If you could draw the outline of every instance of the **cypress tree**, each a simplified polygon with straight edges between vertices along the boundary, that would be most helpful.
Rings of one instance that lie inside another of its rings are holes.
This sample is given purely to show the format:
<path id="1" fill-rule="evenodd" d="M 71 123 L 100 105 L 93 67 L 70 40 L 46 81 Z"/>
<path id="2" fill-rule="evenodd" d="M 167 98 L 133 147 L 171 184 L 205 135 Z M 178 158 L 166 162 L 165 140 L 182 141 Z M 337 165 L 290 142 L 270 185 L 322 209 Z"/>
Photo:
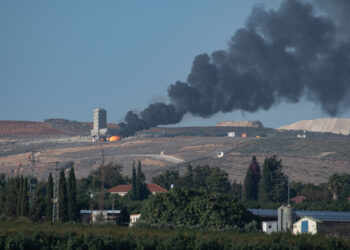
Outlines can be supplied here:
<path id="1" fill-rule="evenodd" d="M 141 161 L 138 161 L 137 174 L 137 191 L 138 195 L 137 196 L 138 200 L 141 200 L 145 198 L 146 194 L 146 188 L 144 183 L 145 177 L 141 170 Z"/>
<path id="2" fill-rule="evenodd" d="M 22 200 L 23 184 L 23 176 L 19 177 L 18 176 L 18 180 L 17 193 L 16 198 L 17 196 L 16 207 L 16 213 L 17 217 L 23 216 L 22 215 Z"/>
<path id="3" fill-rule="evenodd" d="M 0 214 L 3 214 L 5 211 L 6 195 L 5 197 L 6 191 L 6 182 L 7 184 L 5 177 L 5 175 L 4 174 L 0 174 Z"/>
<path id="4" fill-rule="evenodd" d="M 27 178 L 23 178 L 22 181 L 23 181 L 22 185 L 21 202 L 21 216 L 28 216 L 29 204 L 29 200 L 28 193 L 29 189 L 28 184 L 28 180 Z"/>
<path id="5" fill-rule="evenodd" d="M 255 156 L 253 156 L 252 161 L 247 171 L 245 179 L 243 185 L 243 200 L 257 200 L 258 196 L 258 184 L 261 178 L 260 167 L 257 161 Z"/>
<path id="6" fill-rule="evenodd" d="M 262 176 L 260 180 L 259 187 L 258 200 L 261 202 L 267 202 L 271 200 L 271 194 L 273 181 L 272 177 L 273 173 L 270 169 L 269 167 L 269 163 L 270 159 L 268 158 L 266 158 L 264 162 L 262 173 Z"/>
<path id="7" fill-rule="evenodd" d="M 65 176 L 65 174 L 63 170 L 60 171 L 59 182 L 58 203 L 59 216 L 59 220 L 62 222 L 66 222 L 68 219 L 68 213 L 67 215 L 68 210 L 67 191 Z"/>
<path id="8" fill-rule="evenodd" d="M 47 185 L 46 202 L 46 215 L 45 217 L 46 221 L 52 222 L 52 219 L 53 203 L 52 203 L 54 188 L 53 180 L 52 175 L 50 172 L 48 179 Z"/>
<path id="9" fill-rule="evenodd" d="M 5 203 L 5 210 L 7 215 L 11 217 L 16 217 L 17 215 L 17 204 L 19 205 L 18 199 L 20 188 L 19 189 L 20 183 L 20 179 L 18 176 L 14 178 L 10 178 L 7 182 L 6 186 Z"/>
<path id="10" fill-rule="evenodd" d="M 138 195 L 137 198 L 138 200 L 142 200 L 147 198 L 149 194 L 149 189 L 148 191 L 147 186 L 145 182 L 145 176 L 143 172 L 142 173 L 141 165 L 141 161 L 138 161 L 137 176 L 136 175 L 137 183 L 137 190 Z"/>
<path id="11" fill-rule="evenodd" d="M 41 183 L 43 184 L 40 184 L 36 187 L 33 198 L 31 204 L 29 213 L 29 217 L 34 221 L 39 221 L 44 217 L 46 212 L 45 207 L 46 209 L 46 203 L 44 195 L 45 191 L 45 184 Z"/>
<path id="12" fill-rule="evenodd" d="M 142 199 L 143 194 L 142 185 L 142 180 L 141 167 L 141 163 L 139 160 L 138 163 L 136 175 L 136 199 L 138 200 Z"/>
<path id="13" fill-rule="evenodd" d="M 243 186 L 243 200 L 245 201 L 252 200 L 256 200 L 257 195 L 253 178 L 253 174 L 250 168 L 248 168 L 244 181 Z"/>
<path id="14" fill-rule="evenodd" d="M 68 183 L 68 214 L 69 220 L 73 221 L 77 220 L 77 213 L 76 194 L 76 183 L 74 171 L 74 167 L 72 167 L 69 172 Z"/>
<path id="15" fill-rule="evenodd" d="M 135 165 L 135 161 L 133 161 L 132 174 L 132 184 L 131 197 L 132 199 L 136 199 L 137 197 L 137 181 L 136 172 Z"/>

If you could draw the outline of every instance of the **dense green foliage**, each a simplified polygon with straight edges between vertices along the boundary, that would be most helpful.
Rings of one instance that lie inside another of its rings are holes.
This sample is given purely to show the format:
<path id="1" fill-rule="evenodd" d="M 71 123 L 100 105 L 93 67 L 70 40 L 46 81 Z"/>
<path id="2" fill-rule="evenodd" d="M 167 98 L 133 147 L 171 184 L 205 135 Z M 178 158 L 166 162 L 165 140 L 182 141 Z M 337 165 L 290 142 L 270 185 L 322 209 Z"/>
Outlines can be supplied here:
<path id="1" fill-rule="evenodd" d="M 46 211 L 46 202 L 45 197 L 46 187 L 45 183 L 40 183 L 36 186 L 35 190 L 30 207 L 29 217 L 34 221 L 42 221 L 45 219 Z M 52 211 L 51 209 L 51 213 L 52 215 Z M 51 201 L 50 204 L 52 204 Z M 51 208 L 52 210 L 52 205 Z"/>
<path id="2" fill-rule="evenodd" d="M 328 186 L 329 190 L 332 194 L 333 200 L 337 200 L 341 190 L 342 190 L 342 186 L 343 184 L 341 178 L 338 174 L 334 174 L 329 177 L 329 179 Z"/>
<path id="3" fill-rule="evenodd" d="M 272 157 L 265 159 L 262 171 L 262 175 L 259 184 L 259 189 L 258 198 L 260 202 L 286 202 L 288 193 L 288 188 L 287 177 L 283 173 L 282 164 L 282 160 L 277 160 L 275 155 Z"/>
<path id="4" fill-rule="evenodd" d="M 152 182 L 161 186 L 169 190 L 171 189 L 171 185 L 172 185 L 176 184 L 179 180 L 180 178 L 179 171 L 177 170 L 165 170 L 167 171 L 163 174 L 160 174 L 152 178 Z"/>
<path id="5" fill-rule="evenodd" d="M 243 206 L 235 202 L 233 198 L 229 196 L 217 196 L 202 190 L 202 191 L 186 188 L 175 188 L 167 193 L 163 193 L 151 196 L 148 201 L 144 204 L 142 211 L 142 221 L 151 224 L 165 223 L 180 227 L 192 227 L 217 229 L 227 227 L 242 227 L 253 220 L 252 214 L 246 210 Z"/>
<path id="6" fill-rule="evenodd" d="M 124 177 L 121 173 L 123 166 L 119 164 L 109 163 L 105 165 L 103 170 L 104 172 L 104 188 L 107 189 L 111 188 L 117 185 L 130 183 L 130 180 L 126 177 Z M 99 168 L 91 172 L 87 178 L 83 178 L 82 181 L 86 183 L 86 185 L 93 189 L 97 189 L 101 187 L 101 180 L 102 170 L 101 165 Z"/>
<path id="7" fill-rule="evenodd" d="M 339 238 L 327 237 L 320 235 L 313 236 L 309 235 L 302 235 L 296 236 L 285 233 L 281 233 L 269 235 L 261 233 L 241 233 L 230 231 L 226 232 L 220 231 L 206 231 L 174 230 L 164 229 L 160 230 L 144 229 L 131 229 L 114 226 L 84 226 L 73 224 L 62 225 L 34 224 L 21 223 L 21 224 L 8 223 L 0 225 L 0 249 L 33 249 L 37 250 L 42 249 L 138 249 L 172 249 L 177 250 L 216 249 L 220 250 L 229 249 L 259 249 L 263 250 L 272 249 L 350 249 L 350 242 Z"/>
<path id="8" fill-rule="evenodd" d="M 139 160 L 138 163 L 137 171 L 136 172 L 135 166 L 135 162 L 133 162 L 132 175 L 132 188 L 128 195 L 128 198 L 129 196 L 131 200 L 143 200 L 147 199 L 150 194 L 150 193 L 145 182 L 145 176 L 142 171 L 141 168 L 141 163 Z"/>
<path id="9" fill-rule="evenodd" d="M 188 165 L 186 171 L 183 176 L 180 176 L 178 171 L 167 171 L 163 174 L 158 175 L 153 177 L 152 181 L 157 184 L 165 188 L 170 189 L 171 183 L 176 187 L 186 187 L 191 188 L 198 189 L 202 188 L 210 192 L 220 193 L 224 193 L 228 194 L 231 190 L 231 185 L 228 176 L 227 172 L 217 167 L 209 167 L 208 165 L 202 166 L 198 166 L 193 169 L 191 165 Z"/>
<path id="10" fill-rule="evenodd" d="M 0 213 L 1 217 L 9 219 L 14 218 L 25 217 L 29 218 L 33 221 L 45 221 L 52 222 L 52 215 L 53 193 L 54 187 L 52 175 L 50 174 L 47 182 L 37 182 L 37 180 L 33 178 L 25 178 L 21 176 L 6 179 L 2 174 L 0 177 Z M 78 207 L 73 203 L 77 204 L 77 198 L 76 191 L 74 191 L 75 181 L 74 171 L 73 167 L 70 171 L 70 179 L 68 180 L 69 186 L 66 186 L 66 179 L 63 171 L 60 172 L 58 199 L 59 203 L 59 217 L 60 221 L 77 220 L 79 219 L 79 212 Z M 71 199 L 71 204 L 71 210 L 68 210 L 69 206 L 68 199 Z"/>

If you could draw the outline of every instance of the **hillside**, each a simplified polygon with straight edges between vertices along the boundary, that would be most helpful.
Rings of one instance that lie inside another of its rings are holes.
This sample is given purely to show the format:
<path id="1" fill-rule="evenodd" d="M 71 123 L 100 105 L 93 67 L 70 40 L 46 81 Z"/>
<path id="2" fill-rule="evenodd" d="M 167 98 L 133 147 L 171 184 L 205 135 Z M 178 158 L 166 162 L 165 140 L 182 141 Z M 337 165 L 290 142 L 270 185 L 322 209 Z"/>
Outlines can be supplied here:
<path id="1" fill-rule="evenodd" d="M 206 165 L 223 168 L 229 175 L 231 180 L 242 182 L 252 157 L 256 156 L 261 165 L 265 158 L 277 154 L 277 157 L 283 159 L 284 170 L 289 174 L 292 181 L 297 181 L 317 183 L 325 182 L 332 173 L 350 173 L 350 137 L 331 134 L 308 133 L 307 138 L 296 138 L 295 133 L 278 131 L 274 134 L 271 128 L 271 136 L 263 138 L 250 137 L 246 138 L 221 136 L 191 136 L 179 134 L 175 136 L 143 137 L 137 136 L 130 138 L 126 138 L 116 142 L 93 143 L 90 137 L 75 137 L 56 139 L 0 140 L 0 173 L 5 173 L 9 176 L 14 176 L 18 174 L 31 175 L 46 179 L 54 162 L 59 161 L 61 165 L 74 160 L 77 177 L 85 177 L 92 170 L 97 168 L 101 163 L 101 153 L 103 148 L 106 163 L 110 162 L 119 163 L 124 166 L 123 173 L 130 176 L 132 167 L 132 162 L 140 160 L 148 182 L 153 176 L 168 170 L 178 169 L 181 173 L 186 169 L 187 163 L 193 166 Z M 34 167 L 28 159 L 25 154 L 36 151 L 37 162 Z M 172 128 L 173 132 L 183 132 L 183 128 Z M 206 132 L 213 132 L 212 128 L 207 128 Z M 192 128 L 186 132 L 192 132 L 196 129 Z M 257 128 L 251 128 L 251 133 Z"/>
<path id="2" fill-rule="evenodd" d="M 86 136 L 90 135 L 90 131 L 93 126 L 92 122 L 82 122 L 72 121 L 65 119 L 48 119 L 43 122 L 23 121 L 0 121 L 0 138 L 24 138 L 22 137 L 31 138 L 52 137 L 73 136 Z M 118 124 L 106 124 L 111 134 L 116 134 L 119 128 Z"/>
<path id="3" fill-rule="evenodd" d="M 301 121 L 285 126 L 283 126 L 277 129 L 284 130 L 303 130 L 315 132 L 326 132 L 338 134 L 349 135 L 350 133 L 350 119 L 340 118 L 320 118 L 322 119 L 309 120 L 305 120 Z"/>
<path id="4" fill-rule="evenodd" d="M 65 134 L 65 131 L 61 130 L 62 129 L 55 128 L 49 124 L 41 122 L 21 121 L 0 121 L 0 137 L 26 136 L 38 136 L 42 135 L 49 136 L 59 136 Z"/>

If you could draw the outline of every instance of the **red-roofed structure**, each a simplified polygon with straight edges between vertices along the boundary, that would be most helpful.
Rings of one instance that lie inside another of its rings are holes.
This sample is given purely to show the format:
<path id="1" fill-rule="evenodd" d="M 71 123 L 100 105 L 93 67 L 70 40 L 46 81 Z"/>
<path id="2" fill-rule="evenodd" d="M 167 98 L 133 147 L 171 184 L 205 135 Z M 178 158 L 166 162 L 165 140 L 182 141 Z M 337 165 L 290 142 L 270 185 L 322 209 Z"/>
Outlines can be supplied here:
<path id="1" fill-rule="evenodd" d="M 119 185 L 107 190 L 112 194 L 117 194 L 121 196 L 123 196 L 132 189 L 132 186 L 130 185 Z M 167 192 L 167 189 L 164 188 L 156 184 L 152 183 L 147 183 L 147 188 L 150 192 L 150 193 L 154 194 L 158 193 Z"/>
<path id="2" fill-rule="evenodd" d="M 307 198 L 304 196 L 297 196 L 295 197 L 290 199 L 290 201 L 297 203 L 301 203 Z"/>

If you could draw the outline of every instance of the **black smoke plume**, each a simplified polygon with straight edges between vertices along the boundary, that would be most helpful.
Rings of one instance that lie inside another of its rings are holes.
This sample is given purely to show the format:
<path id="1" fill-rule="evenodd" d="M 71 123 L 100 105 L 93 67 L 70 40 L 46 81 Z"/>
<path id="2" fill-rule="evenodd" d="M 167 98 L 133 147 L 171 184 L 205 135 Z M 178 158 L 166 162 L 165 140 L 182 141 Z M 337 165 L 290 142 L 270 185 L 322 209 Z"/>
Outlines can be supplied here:
<path id="1" fill-rule="evenodd" d="M 168 94 L 172 104 L 155 103 L 151 105 L 139 114 L 129 112 L 125 118 L 125 123 L 120 123 L 122 135 L 131 135 L 136 131 L 159 125 L 171 124 L 180 122 L 184 114 L 188 113 L 203 117 L 209 117 L 218 112 L 230 112 L 234 110 L 253 112 L 263 109 L 267 110 L 279 102 L 296 103 L 304 96 L 320 106 L 325 113 L 334 116 L 350 105 L 349 97 L 350 81 L 350 57 L 349 26 L 350 0 L 312 0 L 312 3 L 299 0 L 284 0 L 278 10 L 267 10 L 262 7 L 254 7 L 243 28 L 237 30 L 231 39 L 227 49 L 215 51 L 211 55 L 202 54 L 195 57 L 191 71 L 186 82 L 177 81 L 169 87 Z"/>

